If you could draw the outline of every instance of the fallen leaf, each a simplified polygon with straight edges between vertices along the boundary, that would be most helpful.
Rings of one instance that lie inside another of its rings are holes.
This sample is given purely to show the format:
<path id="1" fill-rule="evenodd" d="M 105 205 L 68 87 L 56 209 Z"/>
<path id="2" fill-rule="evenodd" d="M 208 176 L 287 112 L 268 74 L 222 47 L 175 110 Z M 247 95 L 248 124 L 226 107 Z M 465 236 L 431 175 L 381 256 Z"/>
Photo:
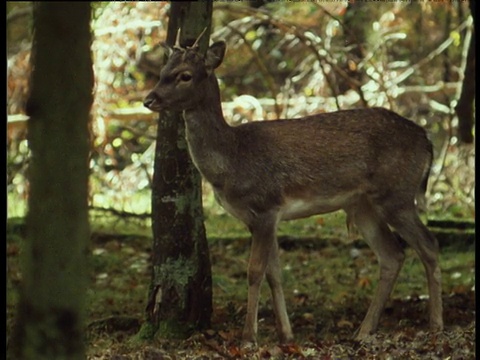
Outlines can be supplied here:
<path id="1" fill-rule="evenodd" d="M 337 327 L 342 328 L 349 327 L 347 328 L 353 329 L 354 327 L 353 323 L 350 321 L 343 319 L 337 322 Z"/>
<path id="2" fill-rule="evenodd" d="M 366 277 L 360 277 L 357 282 L 358 287 L 363 288 L 369 287 L 371 286 L 371 282 L 370 278 Z"/>
<path id="3" fill-rule="evenodd" d="M 292 355 L 300 355 L 301 357 L 305 357 L 304 356 L 301 349 L 298 345 L 294 343 L 289 343 L 291 344 L 285 344 L 279 345 L 279 346 L 285 354 Z"/>

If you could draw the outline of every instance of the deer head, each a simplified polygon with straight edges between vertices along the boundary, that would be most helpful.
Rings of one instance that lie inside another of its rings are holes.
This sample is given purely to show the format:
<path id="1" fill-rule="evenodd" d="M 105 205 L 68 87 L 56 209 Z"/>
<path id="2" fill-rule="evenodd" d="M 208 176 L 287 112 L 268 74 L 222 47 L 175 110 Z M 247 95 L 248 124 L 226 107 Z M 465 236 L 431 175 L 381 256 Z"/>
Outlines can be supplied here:
<path id="1" fill-rule="evenodd" d="M 206 89 L 206 82 L 216 80 L 213 71 L 222 63 L 227 45 L 223 41 L 217 42 L 210 46 L 205 55 L 201 54 L 198 44 L 200 38 L 206 30 L 203 31 L 191 47 L 182 47 L 179 42 L 180 32 L 177 33 L 176 42 L 174 46 L 171 50 L 167 61 L 160 74 L 160 79 L 156 86 L 144 100 L 144 105 L 152 111 L 169 110 L 174 110 L 181 111 L 196 107 L 204 98 L 207 94 L 204 92 L 199 92 L 198 89 Z"/>

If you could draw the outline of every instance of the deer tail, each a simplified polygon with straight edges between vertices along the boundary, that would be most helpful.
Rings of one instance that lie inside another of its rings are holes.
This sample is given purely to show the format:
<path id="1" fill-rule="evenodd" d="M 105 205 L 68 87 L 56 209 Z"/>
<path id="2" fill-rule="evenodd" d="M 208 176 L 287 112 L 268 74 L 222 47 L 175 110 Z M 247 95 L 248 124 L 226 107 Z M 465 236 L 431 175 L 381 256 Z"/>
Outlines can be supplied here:
<path id="1" fill-rule="evenodd" d="M 416 203 L 418 210 L 422 212 L 426 212 L 426 193 L 428 185 L 428 181 L 430 174 L 431 168 L 433 161 L 433 145 L 429 141 L 429 157 L 424 169 L 422 179 L 419 190 L 416 195 Z"/>

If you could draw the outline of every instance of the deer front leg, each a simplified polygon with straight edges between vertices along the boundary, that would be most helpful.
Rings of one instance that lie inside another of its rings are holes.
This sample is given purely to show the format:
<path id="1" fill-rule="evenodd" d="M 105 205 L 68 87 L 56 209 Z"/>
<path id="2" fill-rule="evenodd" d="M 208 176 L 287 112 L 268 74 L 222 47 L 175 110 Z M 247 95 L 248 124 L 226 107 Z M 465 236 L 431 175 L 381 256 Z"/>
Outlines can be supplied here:
<path id="1" fill-rule="evenodd" d="M 263 281 L 272 251 L 276 241 L 275 236 L 277 222 L 275 216 L 271 215 L 257 218 L 254 224 L 249 226 L 252 236 L 252 240 L 248 270 L 248 291 L 247 312 L 246 319 L 243 331 L 242 338 L 244 345 L 251 345 L 256 344 L 258 317 L 258 307 L 260 292 L 260 288 Z"/>
<path id="2" fill-rule="evenodd" d="M 279 337 L 281 343 L 287 343 L 293 340 L 293 335 L 287 312 L 283 290 L 281 282 L 281 269 L 280 265 L 277 240 L 272 247 L 266 272 L 266 278 L 271 290 L 276 323 L 276 327 Z"/>

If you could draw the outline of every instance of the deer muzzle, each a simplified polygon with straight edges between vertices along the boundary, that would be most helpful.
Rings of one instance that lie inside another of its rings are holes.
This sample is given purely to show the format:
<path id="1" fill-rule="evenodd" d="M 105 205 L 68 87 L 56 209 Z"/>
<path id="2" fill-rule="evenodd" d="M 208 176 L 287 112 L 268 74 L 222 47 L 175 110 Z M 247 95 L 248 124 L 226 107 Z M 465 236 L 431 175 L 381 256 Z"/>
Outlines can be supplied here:
<path id="1" fill-rule="evenodd" d="M 152 111 L 157 112 L 159 112 L 162 108 L 160 99 L 155 92 L 154 93 L 153 91 L 148 94 L 143 103 L 143 105 Z"/>

